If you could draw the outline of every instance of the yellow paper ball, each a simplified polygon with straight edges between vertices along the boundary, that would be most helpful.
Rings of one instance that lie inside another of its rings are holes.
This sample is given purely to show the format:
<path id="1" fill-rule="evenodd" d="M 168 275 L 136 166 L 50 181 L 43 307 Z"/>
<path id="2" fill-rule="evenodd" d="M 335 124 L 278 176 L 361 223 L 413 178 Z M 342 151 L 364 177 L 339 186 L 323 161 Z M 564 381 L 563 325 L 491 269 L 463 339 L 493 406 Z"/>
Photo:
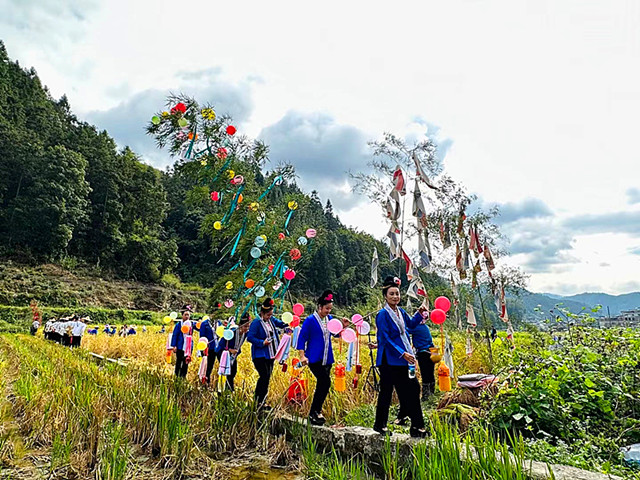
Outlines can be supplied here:
<path id="1" fill-rule="evenodd" d="M 231 290 L 233 287 L 233 283 L 231 281 L 227 281 L 225 285 L 225 287 L 227 290 Z"/>
<path id="2" fill-rule="evenodd" d="M 220 221 L 216 221 L 214 224 L 214 229 L 217 230 L 221 230 L 222 226 L 222 225 Z"/>

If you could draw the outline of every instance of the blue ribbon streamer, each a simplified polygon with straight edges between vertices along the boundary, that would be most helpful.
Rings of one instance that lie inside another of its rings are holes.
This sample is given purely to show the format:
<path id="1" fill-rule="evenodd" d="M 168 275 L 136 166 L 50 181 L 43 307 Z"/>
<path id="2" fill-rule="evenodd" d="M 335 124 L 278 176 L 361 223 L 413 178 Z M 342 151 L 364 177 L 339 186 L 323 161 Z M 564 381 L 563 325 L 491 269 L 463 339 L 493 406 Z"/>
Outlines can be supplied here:
<path id="1" fill-rule="evenodd" d="M 277 176 L 272 182 L 270 186 L 261 194 L 257 201 L 259 202 L 271 191 L 278 181 L 282 181 L 282 176 Z"/>

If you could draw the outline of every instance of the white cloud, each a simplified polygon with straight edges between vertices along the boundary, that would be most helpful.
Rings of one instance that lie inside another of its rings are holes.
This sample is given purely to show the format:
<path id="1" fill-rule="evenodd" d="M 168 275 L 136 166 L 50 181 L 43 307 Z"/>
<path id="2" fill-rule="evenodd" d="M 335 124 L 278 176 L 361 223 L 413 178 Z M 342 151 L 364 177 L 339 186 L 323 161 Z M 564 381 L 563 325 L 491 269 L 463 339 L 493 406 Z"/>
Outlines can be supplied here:
<path id="1" fill-rule="evenodd" d="M 635 279 L 634 226 L 637 202 L 640 147 L 636 140 L 637 112 L 640 108 L 640 44 L 637 40 L 640 6 L 633 0 L 614 2 L 531 2 L 500 0 L 493 2 L 405 2 L 392 8 L 382 1 L 323 2 L 322 7 L 286 0 L 275 3 L 252 1 L 179 4 L 156 0 L 93 2 L 0 0 L 0 25 L 10 55 L 37 70 L 55 97 L 67 93 L 76 112 L 113 120 L 118 106 L 131 106 L 147 92 L 163 92 L 184 85 L 184 72 L 219 71 L 218 84 L 205 77 L 191 84 L 194 93 L 209 92 L 219 101 L 229 92 L 213 86 L 250 84 L 251 107 L 242 128 L 253 137 L 276 128 L 295 111 L 303 113 L 293 139 L 281 132 L 272 149 L 289 154 L 290 147 L 308 145 L 300 170 L 308 169 L 302 184 L 311 186 L 319 181 L 308 163 L 344 144 L 354 147 L 345 158 L 351 161 L 362 155 L 356 145 L 387 130 L 404 135 L 440 124 L 444 162 L 447 171 L 486 201 L 504 204 L 504 229 L 510 229 L 512 243 L 522 251 L 511 259 L 529 265 L 549 265 L 550 271 L 532 273 L 531 286 L 596 286 L 618 292 Z M 348 222 L 377 234 L 386 231 L 378 214 L 370 205 L 349 210 L 349 201 L 339 210 Z M 121 121 L 131 126 L 128 142 L 145 148 L 143 140 L 136 140 L 133 111 Z M 331 179 L 338 190 L 345 184 L 336 177 Z M 601 252 L 602 259 L 593 253 L 596 242 Z M 539 214 L 524 222 L 527 211 Z M 315 143 L 312 131 L 323 140 Z M 137 115 L 146 120 L 143 109 Z"/>

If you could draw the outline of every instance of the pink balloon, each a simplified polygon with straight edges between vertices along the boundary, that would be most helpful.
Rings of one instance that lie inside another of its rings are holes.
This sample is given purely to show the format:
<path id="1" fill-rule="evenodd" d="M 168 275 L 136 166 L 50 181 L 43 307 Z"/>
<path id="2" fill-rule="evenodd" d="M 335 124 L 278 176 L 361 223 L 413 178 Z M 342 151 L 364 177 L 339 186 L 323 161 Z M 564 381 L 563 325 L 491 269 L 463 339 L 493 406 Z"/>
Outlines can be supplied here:
<path id="1" fill-rule="evenodd" d="M 356 333 L 353 329 L 349 328 L 347 328 L 342 331 L 341 336 L 341 337 L 345 342 L 349 343 L 353 343 L 356 339 Z"/>
<path id="2" fill-rule="evenodd" d="M 354 314 L 351 318 L 351 321 L 357 326 L 363 322 L 363 318 L 362 315 L 358 314 Z"/>
<path id="3" fill-rule="evenodd" d="M 299 316 L 303 315 L 304 311 L 304 307 L 302 304 L 298 303 L 294 304 L 292 310 L 294 314 L 295 315 Z"/>
<path id="4" fill-rule="evenodd" d="M 337 334 L 341 332 L 343 330 L 343 326 L 341 321 L 337 319 L 332 319 L 327 323 L 327 327 L 329 331 L 333 334 Z"/>
<path id="5" fill-rule="evenodd" d="M 436 309 L 439 309 L 445 312 L 445 313 L 449 311 L 451 304 L 450 300 L 447 297 L 441 296 L 435 299 L 434 305 Z"/>
<path id="6" fill-rule="evenodd" d="M 316 231 L 316 230 L 311 228 L 306 230 L 306 234 L 307 238 L 311 238 L 309 239 L 316 237 L 317 232 Z"/>
<path id="7" fill-rule="evenodd" d="M 431 319 L 434 323 L 439 325 L 444 323 L 446 319 L 446 314 L 443 310 L 439 309 L 435 309 L 431 311 L 430 316 Z"/>
<path id="8" fill-rule="evenodd" d="M 284 276 L 285 280 L 289 280 L 290 281 L 294 279 L 296 275 L 295 271 L 290 269 L 289 269 L 284 272 Z"/>
<path id="9" fill-rule="evenodd" d="M 361 335 L 367 335 L 370 331 L 371 328 L 369 323 L 365 321 L 362 321 L 361 323 L 356 326 L 356 328 L 357 332 Z"/>

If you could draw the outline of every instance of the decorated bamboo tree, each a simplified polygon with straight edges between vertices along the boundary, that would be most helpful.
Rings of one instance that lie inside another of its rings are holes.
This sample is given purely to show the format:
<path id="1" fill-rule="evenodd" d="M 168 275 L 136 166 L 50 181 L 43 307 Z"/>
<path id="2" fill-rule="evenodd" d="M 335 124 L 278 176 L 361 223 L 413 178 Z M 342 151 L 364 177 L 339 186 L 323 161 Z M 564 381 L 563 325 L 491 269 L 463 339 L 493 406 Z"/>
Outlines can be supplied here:
<path id="1" fill-rule="evenodd" d="M 313 245 L 317 233 L 312 225 L 303 225 L 297 218 L 298 210 L 306 207 L 309 199 L 287 183 L 293 179 L 293 169 L 286 165 L 263 176 L 261 169 L 267 158 L 268 150 L 265 145 L 238 133 L 229 116 L 217 115 L 212 105 L 200 106 L 194 99 L 183 96 L 170 96 L 167 100 L 167 109 L 153 116 L 146 131 L 155 138 L 159 147 L 168 149 L 171 154 L 178 157 L 177 166 L 198 180 L 197 185 L 189 192 L 185 201 L 199 203 L 207 212 L 200 226 L 200 235 L 210 237 L 213 252 L 217 254 L 219 263 L 227 273 L 215 280 L 214 291 L 225 297 L 224 304 L 235 319 L 248 310 L 254 313 L 261 297 L 271 296 L 278 301 L 281 309 L 290 285 L 296 275 L 296 268 L 304 261 Z"/>

